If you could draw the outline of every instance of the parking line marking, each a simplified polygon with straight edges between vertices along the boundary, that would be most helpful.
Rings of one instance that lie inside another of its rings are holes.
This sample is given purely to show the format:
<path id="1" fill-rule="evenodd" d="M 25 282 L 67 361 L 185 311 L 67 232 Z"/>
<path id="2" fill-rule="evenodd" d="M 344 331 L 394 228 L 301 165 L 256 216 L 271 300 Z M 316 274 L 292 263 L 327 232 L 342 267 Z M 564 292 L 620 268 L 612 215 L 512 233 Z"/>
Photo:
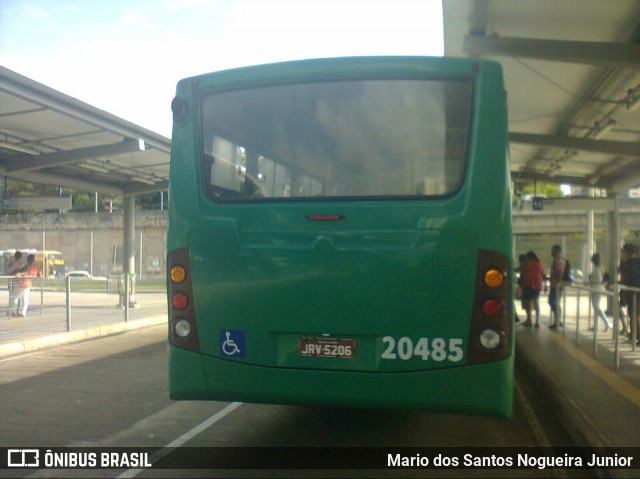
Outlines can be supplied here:
<path id="1" fill-rule="evenodd" d="M 169 443 L 161 449 L 150 458 L 151 462 L 156 462 L 167 455 L 171 453 L 172 450 L 183 445 L 234 411 L 244 403 L 240 402 L 233 402 L 218 412 Z M 132 478 L 136 476 L 145 469 L 130 469 L 117 476 L 117 478 Z"/>

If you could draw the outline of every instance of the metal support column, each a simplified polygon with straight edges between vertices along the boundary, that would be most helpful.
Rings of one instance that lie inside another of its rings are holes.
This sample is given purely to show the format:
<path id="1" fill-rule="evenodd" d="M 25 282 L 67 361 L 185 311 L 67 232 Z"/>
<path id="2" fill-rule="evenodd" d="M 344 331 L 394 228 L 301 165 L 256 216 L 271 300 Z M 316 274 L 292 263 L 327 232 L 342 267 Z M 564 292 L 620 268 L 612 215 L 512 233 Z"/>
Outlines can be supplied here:
<path id="1" fill-rule="evenodd" d="M 128 283 L 135 273 L 135 201 L 136 203 L 135 195 L 128 195 L 124 197 L 123 232 L 123 272 L 125 284 L 132 284 Z M 125 298 L 123 305 L 128 306 L 135 306 L 135 293 L 135 287 L 124 288 Z"/>
<path id="2" fill-rule="evenodd" d="M 614 272 L 612 278 L 615 279 L 614 284 L 618 285 L 617 269 L 620 262 L 621 239 L 619 201 L 616 196 L 614 211 L 612 215 L 612 228 L 609 234 L 613 234 L 610 249 L 612 250 L 613 264 L 610 269 Z M 614 336 L 614 352 L 615 370 L 619 371 L 620 361 L 619 338 L 620 329 L 619 312 L 619 288 L 614 286 L 614 297 L 612 303 L 613 308 Z"/>
<path id="3" fill-rule="evenodd" d="M 595 227 L 595 213 L 592 209 L 587 211 L 586 224 L 586 257 L 584 262 L 582 266 L 582 270 L 587 274 L 591 269 L 591 263 L 590 261 L 592 256 L 596 251 L 594 225 Z"/>

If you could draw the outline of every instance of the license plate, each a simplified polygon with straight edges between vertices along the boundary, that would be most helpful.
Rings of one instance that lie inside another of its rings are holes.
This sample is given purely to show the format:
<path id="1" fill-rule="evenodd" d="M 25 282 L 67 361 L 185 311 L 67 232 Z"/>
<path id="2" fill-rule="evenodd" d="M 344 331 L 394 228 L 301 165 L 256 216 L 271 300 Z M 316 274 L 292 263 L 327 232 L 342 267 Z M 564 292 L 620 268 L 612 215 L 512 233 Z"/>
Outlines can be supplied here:
<path id="1" fill-rule="evenodd" d="M 351 339 L 325 338 L 315 338 L 301 337 L 299 343 L 299 354 L 305 356 L 339 358 L 351 358 L 355 357 L 355 341 Z"/>

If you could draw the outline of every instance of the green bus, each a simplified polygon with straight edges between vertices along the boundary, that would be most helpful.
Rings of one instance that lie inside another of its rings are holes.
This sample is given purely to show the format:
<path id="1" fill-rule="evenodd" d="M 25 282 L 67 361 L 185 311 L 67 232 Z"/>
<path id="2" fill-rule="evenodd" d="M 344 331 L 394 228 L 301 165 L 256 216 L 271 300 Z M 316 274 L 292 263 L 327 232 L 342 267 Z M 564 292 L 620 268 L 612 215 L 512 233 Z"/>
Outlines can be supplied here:
<path id="1" fill-rule="evenodd" d="M 469 59 L 410 57 L 362 57 L 296 61 L 217 72 L 179 81 L 172 107 L 174 124 L 171 155 L 168 245 L 169 369 L 170 398 L 427 410 L 509 417 L 512 412 L 514 338 L 512 288 L 512 247 L 506 99 L 500 64 Z"/>

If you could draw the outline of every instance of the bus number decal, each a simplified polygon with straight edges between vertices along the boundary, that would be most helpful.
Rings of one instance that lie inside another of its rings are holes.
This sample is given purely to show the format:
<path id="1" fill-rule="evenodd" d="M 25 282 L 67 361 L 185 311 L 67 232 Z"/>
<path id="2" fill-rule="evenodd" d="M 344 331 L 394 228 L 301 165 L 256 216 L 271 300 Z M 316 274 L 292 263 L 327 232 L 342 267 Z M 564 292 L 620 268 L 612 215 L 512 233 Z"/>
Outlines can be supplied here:
<path id="1" fill-rule="evenodd" d="M 382 359 L 395 359 L 408 360 L 416 356 L 420 357 L 425 361 L 429 360 L 439 362 L 447 360 L 453 362 L 459 362 L 463 359 L 462 339 L 458 338 L 450 338 L 447 344 L 447 340 L 443 338 L 419 338 L 415 346 L 411 338 L 407 337 L 402 337 L 397 340 L 390 336 L 384 336 L 383 341 L 385 348 L 381 356 Z"/>

